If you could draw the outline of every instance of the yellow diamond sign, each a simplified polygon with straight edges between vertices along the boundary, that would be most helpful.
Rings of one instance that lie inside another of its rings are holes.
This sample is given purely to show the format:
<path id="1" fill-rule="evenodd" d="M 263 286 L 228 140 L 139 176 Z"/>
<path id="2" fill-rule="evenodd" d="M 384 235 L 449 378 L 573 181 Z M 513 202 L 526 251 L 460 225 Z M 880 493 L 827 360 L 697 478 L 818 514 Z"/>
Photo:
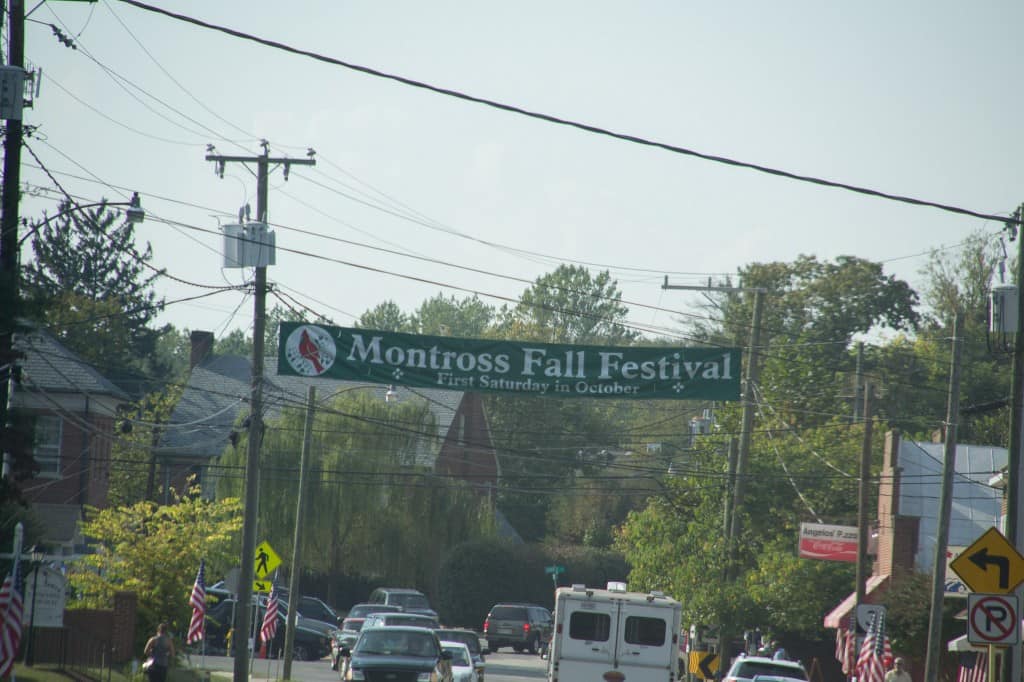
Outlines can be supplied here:
<path id="1" fill-rule="evenodd" d="M 950 566 L 969 588 L 975 592 L 987 594 L 1009 594 L 1024 580 L 1024 558 L 999 530 L 993 526 L 950 563 Z"/>
<path id="2" fill-rule="evenodd" d="M 281 559 L 269 544 L 269 542 L 265 541 L 256 546 L 255 557 L 254 571 L 256 579 L 261 580 L 277 568 L 281 563 Z"/>

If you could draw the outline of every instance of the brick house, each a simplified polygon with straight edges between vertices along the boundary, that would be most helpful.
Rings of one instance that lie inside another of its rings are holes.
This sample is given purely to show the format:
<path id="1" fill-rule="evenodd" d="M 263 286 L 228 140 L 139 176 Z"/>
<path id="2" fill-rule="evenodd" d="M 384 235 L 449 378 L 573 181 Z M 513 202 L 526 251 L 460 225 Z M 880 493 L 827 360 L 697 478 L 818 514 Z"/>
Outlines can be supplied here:
<path id="1" fill-rule="evenodd" d="M 42 547 L 47 553 L 68 556 L 82 552 L 83 544 L 78 527 L 84 505 L 102 508 L 107 504 L 112 439 L 119 406 L 129 401 L 129 396 L 44 330 L 36 328 L 15 335 L 14 346 L 21 353 L 22 381 L 14 387 L 11 397 L 11 407 L 35 419 L 34 456 L 39 469 L 35 476 L 18 484 L 43 528 Z"/>

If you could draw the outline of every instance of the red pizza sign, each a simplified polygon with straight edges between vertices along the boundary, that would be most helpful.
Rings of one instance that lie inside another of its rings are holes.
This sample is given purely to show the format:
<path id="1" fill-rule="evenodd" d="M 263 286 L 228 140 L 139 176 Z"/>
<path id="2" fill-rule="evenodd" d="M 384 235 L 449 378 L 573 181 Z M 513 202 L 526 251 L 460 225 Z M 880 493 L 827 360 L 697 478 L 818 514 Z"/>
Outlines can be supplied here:
<path id="1" fill-rule="evenodd" d="M 858 551 L 858 527 L 842 526 L 811 523 L 802 523 L 800 529 L 799 556 L 803 558 L 856 563 Z"/>

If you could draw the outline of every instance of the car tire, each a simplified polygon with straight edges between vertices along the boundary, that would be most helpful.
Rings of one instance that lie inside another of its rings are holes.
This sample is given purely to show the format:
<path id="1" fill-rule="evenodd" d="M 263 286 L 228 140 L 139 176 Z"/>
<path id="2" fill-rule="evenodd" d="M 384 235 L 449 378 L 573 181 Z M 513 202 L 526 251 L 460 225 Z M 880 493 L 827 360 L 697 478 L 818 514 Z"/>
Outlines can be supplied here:
<path id="1" fill-rule="evenodd" d="M 532 655 L 537 655 L 539 648 L 539 640 L 538 636 L 534 635 L 530 640 L 527 646 L 528 652 Z"/>
<path id="2" fill-rule="evenodd" d="M 520 644 L 514 644 L 512 647 L 515 652 L 518 653 L 522 653 L 524 650 L 524 646 Z"/>
<path id="3" fill-rule="evenodd" d="M 292 657 L 294 660 L 303 661 L 311 660 L 310 655 L 305 646 L 300 644 L 296 644 L 293 648 L 293 655 Z"/>

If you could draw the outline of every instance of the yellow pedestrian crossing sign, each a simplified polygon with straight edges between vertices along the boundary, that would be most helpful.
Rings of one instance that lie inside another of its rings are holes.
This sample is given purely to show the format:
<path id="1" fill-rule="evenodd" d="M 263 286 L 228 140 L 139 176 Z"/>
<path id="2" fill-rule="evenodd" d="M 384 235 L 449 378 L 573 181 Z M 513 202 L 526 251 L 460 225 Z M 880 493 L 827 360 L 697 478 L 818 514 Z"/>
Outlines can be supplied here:
<path id="1" fill-rule="evenodd" d="M 261 580 L 271 573 L 282 563 L 281 559 L 269 544 L 269 542 L 265 541 L 258 545 L 255 551 L 255 557 L 254 572 L 257 580 Z"/>
<path id="2" fill-rule="evenodd" d="M 253 587 L 252 591 L 255 593 L 269 593 L 271 590 L 273 585 L 271 581 L 267 580 L 255 580 L 253 583 Z"/>

